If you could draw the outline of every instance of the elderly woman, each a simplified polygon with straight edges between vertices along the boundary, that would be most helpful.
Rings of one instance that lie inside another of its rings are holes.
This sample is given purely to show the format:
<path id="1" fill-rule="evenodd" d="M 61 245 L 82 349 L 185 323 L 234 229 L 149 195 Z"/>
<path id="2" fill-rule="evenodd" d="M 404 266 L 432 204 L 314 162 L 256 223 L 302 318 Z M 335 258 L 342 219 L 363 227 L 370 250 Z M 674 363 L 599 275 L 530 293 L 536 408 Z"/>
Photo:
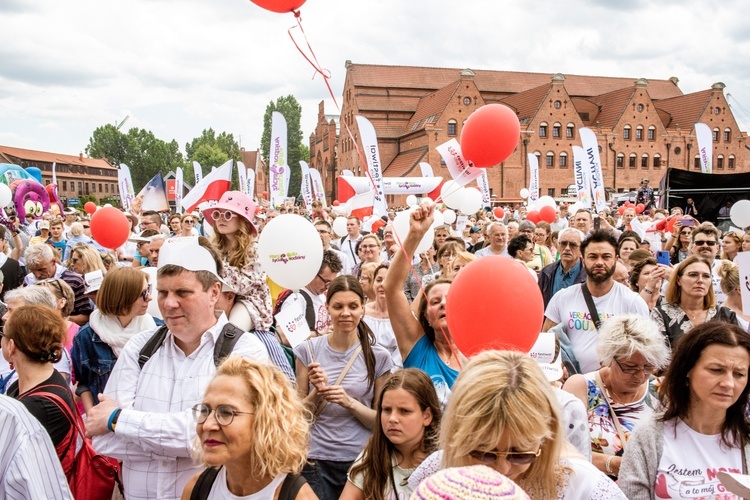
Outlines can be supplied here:
<path id="1" fill-rule="evenodd" d="M 442 245 L 438 247 L 436 256 L 439 269 L 438 271 L 430 276 L 425 276 L 422 281 L 424 285 L 441 278 L 445 278 L 448 271 L 449 262 L 457 255 L 457 253 L 465 250 L 465 246 L 454 240 L 448 240 Z M 437 241 L 435 243 L 437 246 Z"/>
<path id="2" fill-rule="evenodd" d="M 651 310 L 651 317 L 657 324 L 662 333 L 669 341 L 673 348 L 679 339 L 688 331 L 694 327 L 710 320 L 717 320 L 737 324 L 736 313 L 723 306 L 717 306 L 712 285 L 712 274 L 711 265 L 703 259 L 697 256 L 691 256 L 682 262 L 672 274 L 666 292 L 665 300 Z"/>
<path id="3" fill-rule="evenodd" d="M 672 360 L 662 381 L 660 393 L 664 411 L 642 420 L 629 440 L 623 459 L 619 477 L 619 486 L 628 498 L 718 498 L 716 471 L 740 472 L 748 468 L 750 425 L 745 415 L 748 402 L 748 372 L 750 368 L 750 337 L 737 326 L 719 322 L 709 322 L 696 327 L 677 344 L 673 352 Z"/>
<path id="4" fill-rule="evenodd" d="M 72 288 L 64 281 L 58 278 L 54 278 L 37 282 L 35 286 L 41 286 L 47 288 L 55 296 L 56 302 L 56 307 L 65 321 L 68 335 L 65 344 L 66 349 L 71 350 L 73 339 L 79 330 L 80 326 L 68 319 L 73 309 L 75 298 Z"/>
<path id="5" fill-rule="evenodd" d="M 670 353 L 657 327 L 650 319 L 636 315 L 624 315 L 611 318 L 603 323 L 597 339 L 597 353 L 602 369 L 582 375 L 572 375 L 562 388 L 580 399 L 588 410 L 588 418 L 592 452 L 592 462 L 598 469 L 614 479 L 618 476 L 623 453 L 629 436 L 638 422 L 651 414 L 658 406 L 658 379 L 653 375 L 667 365 Z"/>
<path id="6" fill-rule="evenodd" d="M 722 250 L 721 259 L 726 260 L 733 261 L 742 248 L 742 233 L 732 231 L 725 234 L 723 237 L 721 245 Z"/>
<path id="7" fill-rule="evenodd" d="M 641 296 L 651 310 L 660 302 L 661 296 L 661 290 L 663 281 L 668 275 L 668 267 L 659 265 L 654 257 L 650 256 L 635 263 L 631 269 L 629 279 L 629 284 L 630 288 Z"/>
<path id="8" fill-rule="evenodd" d="M 318 498 L 304 479 L 299 474 L 306 461 L 309 426 L 303 405 L 283 373 L 274 366 L 233 356 L 222 363 L 207 388 L 202 402 L 192 408 L 197 434 L 196 445 L 201 461 L 210 467 L 197 475 L 186 485 L 181 499 L 200 498 L 228 498 L 287 499 L 312 500 Z"/>
<path id="9" fill-rule="evenodd" d="M 723 306 L 731 310 L 737 315 L 738 323 L 747 332 L 750 325 L 750 311 L 746 314 L 742 306 L 741 287 L 739 271 L 739 266 L 731 261 L 724 260 L 718 270 L 718 273 L 721 278 L 720 285 L 727 299 L 724 303 Z"/>

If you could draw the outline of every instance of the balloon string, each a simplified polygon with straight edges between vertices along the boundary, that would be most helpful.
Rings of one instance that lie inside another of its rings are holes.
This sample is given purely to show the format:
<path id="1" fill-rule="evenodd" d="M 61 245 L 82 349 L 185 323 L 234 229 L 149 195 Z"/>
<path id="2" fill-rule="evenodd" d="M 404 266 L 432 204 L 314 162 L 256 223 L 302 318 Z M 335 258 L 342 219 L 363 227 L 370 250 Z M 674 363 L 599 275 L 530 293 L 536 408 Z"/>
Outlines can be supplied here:
<path id="1" fill-rule="evenodd" d="M 465 187 L 465 185 L 460 185 L 457 181 L 461 176 L 465 175 L 469 175 L 469 167 L 467 167 L 454 179 L 455 187 L 448 191 L 445 195 L 450 195 Z M 442 202 L 443 196 L 441 192 L 435 201 L 435 204 Z"/>

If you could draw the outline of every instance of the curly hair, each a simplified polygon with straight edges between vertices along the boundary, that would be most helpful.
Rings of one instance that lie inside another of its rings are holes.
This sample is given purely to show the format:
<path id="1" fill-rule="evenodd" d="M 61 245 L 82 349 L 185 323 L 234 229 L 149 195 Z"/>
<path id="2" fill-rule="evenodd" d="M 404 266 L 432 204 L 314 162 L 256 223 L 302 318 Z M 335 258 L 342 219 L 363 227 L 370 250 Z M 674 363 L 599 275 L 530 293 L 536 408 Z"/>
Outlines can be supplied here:
<path id="1" fill-rule="evenodd" d="M 212 242 L 220 254 L 222 258 L 226 258 L 230 266 L 241 268 L 255 259 L 256 251 L 256 239 L 253 228 L 248 221 L 241 217 L 237 216 L 239 220 L 238 230 L 234 235 L 234 239 L 230 240 L 227 236 L 220 233 L 216 230 L 215 222 L 212 219 L 211 224 L 214 231 L 214 236 Z"/>
<path id="2" fill-rule="evenodd" d="M 241 378 L 245 385 L 247 401 L 252 405 L 254 414 L 252 421 L 253 440 L 248 443 L 256 469 L 248 472 L 258 477 L 277 477 L 283 474 L 299 474 L 306 462 L 309 437 L 309 413 L 305 408 L 302 401 L 283 373 L 273 365 L 236 356 L 230 356 L 218 367 L 214 379 L 221 376 L 236 377 Z M 200 438 L 194 440 L 194 452 L 204 464 L 214 466 L 220 464 L 209 464 L 204 461 L 201 451 Z"/>

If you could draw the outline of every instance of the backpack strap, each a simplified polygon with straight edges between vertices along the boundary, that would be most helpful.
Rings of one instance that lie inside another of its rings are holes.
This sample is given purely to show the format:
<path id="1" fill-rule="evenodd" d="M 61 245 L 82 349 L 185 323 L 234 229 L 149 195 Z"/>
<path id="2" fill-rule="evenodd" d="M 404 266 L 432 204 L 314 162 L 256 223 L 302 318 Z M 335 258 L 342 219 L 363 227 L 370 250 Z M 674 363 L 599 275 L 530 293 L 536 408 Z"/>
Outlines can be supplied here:
<path id="1" fill-rule="evenodd" d="M 303 296 L 306 304 L 305 315 L 307 324 L 311 331 L 315 331 L 316 321 L 316 314 L 313 302 L 311 297 L 306 293 L 300 289 L 299 294 Z"/>
<path id="2" fill-rule="evenodd" d="M 294 474 L 290 474 L 285 478 L 280 491 L 278 500 L 294 500 L 302 487 L 307 483 L 306 479 L 301 475 Z"/>
<path id="3" fill-rule="evenodd" d="M 203 500 L 208 498 L 214 483 L 221 468 L 210 467 L 206 469 L 201 473 L 196 482 L 191 493 L 190 500 Z"/>
<path id="4" fill-rule="evenodd" d="M 218 367 L 221 362 L 232 352 L 237 342 L 245 332 L 245 331 L 230 323 L 226 323 L 217 339 L 214 349 L 214 364 Z"/>
<path id="5" fill-rule="evenodd" d="M 161 325 L 144 346 L 139 353 L 138 363 L 141 370 L 153 355 L 162 345 L 168 333 L 168 329 L 166 325 Z"/>

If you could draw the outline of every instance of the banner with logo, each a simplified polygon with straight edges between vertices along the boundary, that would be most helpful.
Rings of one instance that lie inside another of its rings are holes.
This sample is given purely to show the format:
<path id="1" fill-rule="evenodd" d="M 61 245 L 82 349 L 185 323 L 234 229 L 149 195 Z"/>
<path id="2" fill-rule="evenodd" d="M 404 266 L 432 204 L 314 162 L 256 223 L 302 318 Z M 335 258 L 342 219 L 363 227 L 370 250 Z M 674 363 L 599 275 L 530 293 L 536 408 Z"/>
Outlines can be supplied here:
<path id="1" fill-rule="evenodd" d="M 702 173 L 706 173 L 711 174 L 713 165 L 713 137 L 712 132 L 708 125 L 699 122 L 695 124 L 695 129 L 698 146 L 698 152 L 700 160 L 701 168 Z"/>
<path id="2" fill-rule="evenodd" d="M 194 174 L 195 180 L 195 185 L 198 185 L 201 181 L 203 177 L 202 174 L 202 167 L 200 163 L 196 161 L 193 161 Z"/>
<path id="3" fill-rule="evenodd" d="M 368 172 L 375 191 L 375 198 L 374 207 L 382 214 L 387 214 L 387 205 L 384 193 L 382 171 L 376 133 L 374 128 L 370 121 L 361 115 L 355 116 L 360 133 L 364 156 L 368 166 Z"/>
<path id="4" fill-rule="evenodd" d="M 310 177 L 310 169 L 308 164 L 304 161 L 300 161 L 301 173 L 301 194 L 303 198 L 305 205 L 308 210 L 311 210 L 313 201 L 312 185 Z"/>
<path id="5" fill-rule="evenodd" d="M 183 176 L 183 171 L 181 167 L 176 168 L 175 183 L 175 195 L 174 199 L 177 213 L 182 213 L 182 208 L 181 204 L 183 193 L 183 183 L 184 185 Z"/>
<path id="6" fill-rule="evenodd" d="M 125 163 L 121 163 L 118 170 L 118 188 L 123 209 L 128 210 L 131 208 L 135 195 L 131 175 L 129 168 Z"/>
<path id="7" fill-rule="evenodd" d="M 272 112 L 272 119 L 270 153 L 269 177 L 270 185 L 269 194 L 273 206 L 283 205 L 287 195 L 290 178 L 290 172 L 287 162 L 288 158 L 287 153 L 287 124 L 285 119 L 281 113 L 277 112 Z"/>
<path id="8" fill-rule="evenodd" d="M 482 195 L 483 208 L 488 209 L 491 207 L 490 200 L 491 202 L 491 196 L 488 179 L 487 169 L 482 169 L 483 171 L 480 176 L 476 179 Z"/>
<path id="9" fill-rule="evenodd" d="M 247 193 L 247 170 L 242 161 L 237 161 L 238 181 L 238 190 L 243 193 Z"/>
<path id="10" fill-rule="evenodd" d="M 529 165 L 529 184 L 528 191 L 529 189 L 528 206 L 534 206 L 539 198 L 539 170 L 538 159 L 536 155 L 528 152 L 527 156 Z"/>
<path id="11" fill-rule="evenodd" d="M 451 176 L 454 181 L 460 185 L 464 186 L 481 175 L 484 169 L 474 167 L 470 166 L 468 162 L 462 155 L 459 142 L 455 139 L 452 139 L 436 147 L 436 149 L 445 162 Z"/>
<path id="12" fill-rule="evenodd" d="M 247 168 L 246 173 L 246 189 L 245 193 L 252 198 L 254 198 L 255 188 L 255 172 L 252 168 Z"/>
<path id="13" fill-rule="evenodd" d="M 427 195 L 434 200 L 440 195 L 440 187 L 444 181 L 441 177 L 383 177 L 384 194 L 404 194 Z M 364 177 L 344 176 L 337 177 L 337 186 L 338 200 L 343 203 L 356 194 L 361 194 L 372 190 L 372 186 L 368 178 Z"/>
<path id="14" fill-rule="evenodd" d="M 579 146 L 572 146 L 574 166 L 574 177 L 577 193 L 577 198 L 582 207 L 586 209 L 591 209 L 592 205 L 591 182 L 591 170 L 585 167 L 587 164 L 586 154 L 583 148 Z"/>
<path id="15" fill-rule="evenodd" d="M 325 208 L 327 204 L 325 189 L 319 172 L 315 169 L 309 169 L 310 177 L 313 189 L 313 192 L 315 199 L 322 202 Z"/>
<path id="16" fill-rule="evenodd" d="M 598 142 L 595 133 L 588 128 L 584 127 L 579 130 L 579 132 L 585 154 L 585 159 L 584 168 L 590 169 L 591 179 L 591 188 L 595 207 L 597 211 L 603 210 L 607 204 L 600 158 Z"/>

